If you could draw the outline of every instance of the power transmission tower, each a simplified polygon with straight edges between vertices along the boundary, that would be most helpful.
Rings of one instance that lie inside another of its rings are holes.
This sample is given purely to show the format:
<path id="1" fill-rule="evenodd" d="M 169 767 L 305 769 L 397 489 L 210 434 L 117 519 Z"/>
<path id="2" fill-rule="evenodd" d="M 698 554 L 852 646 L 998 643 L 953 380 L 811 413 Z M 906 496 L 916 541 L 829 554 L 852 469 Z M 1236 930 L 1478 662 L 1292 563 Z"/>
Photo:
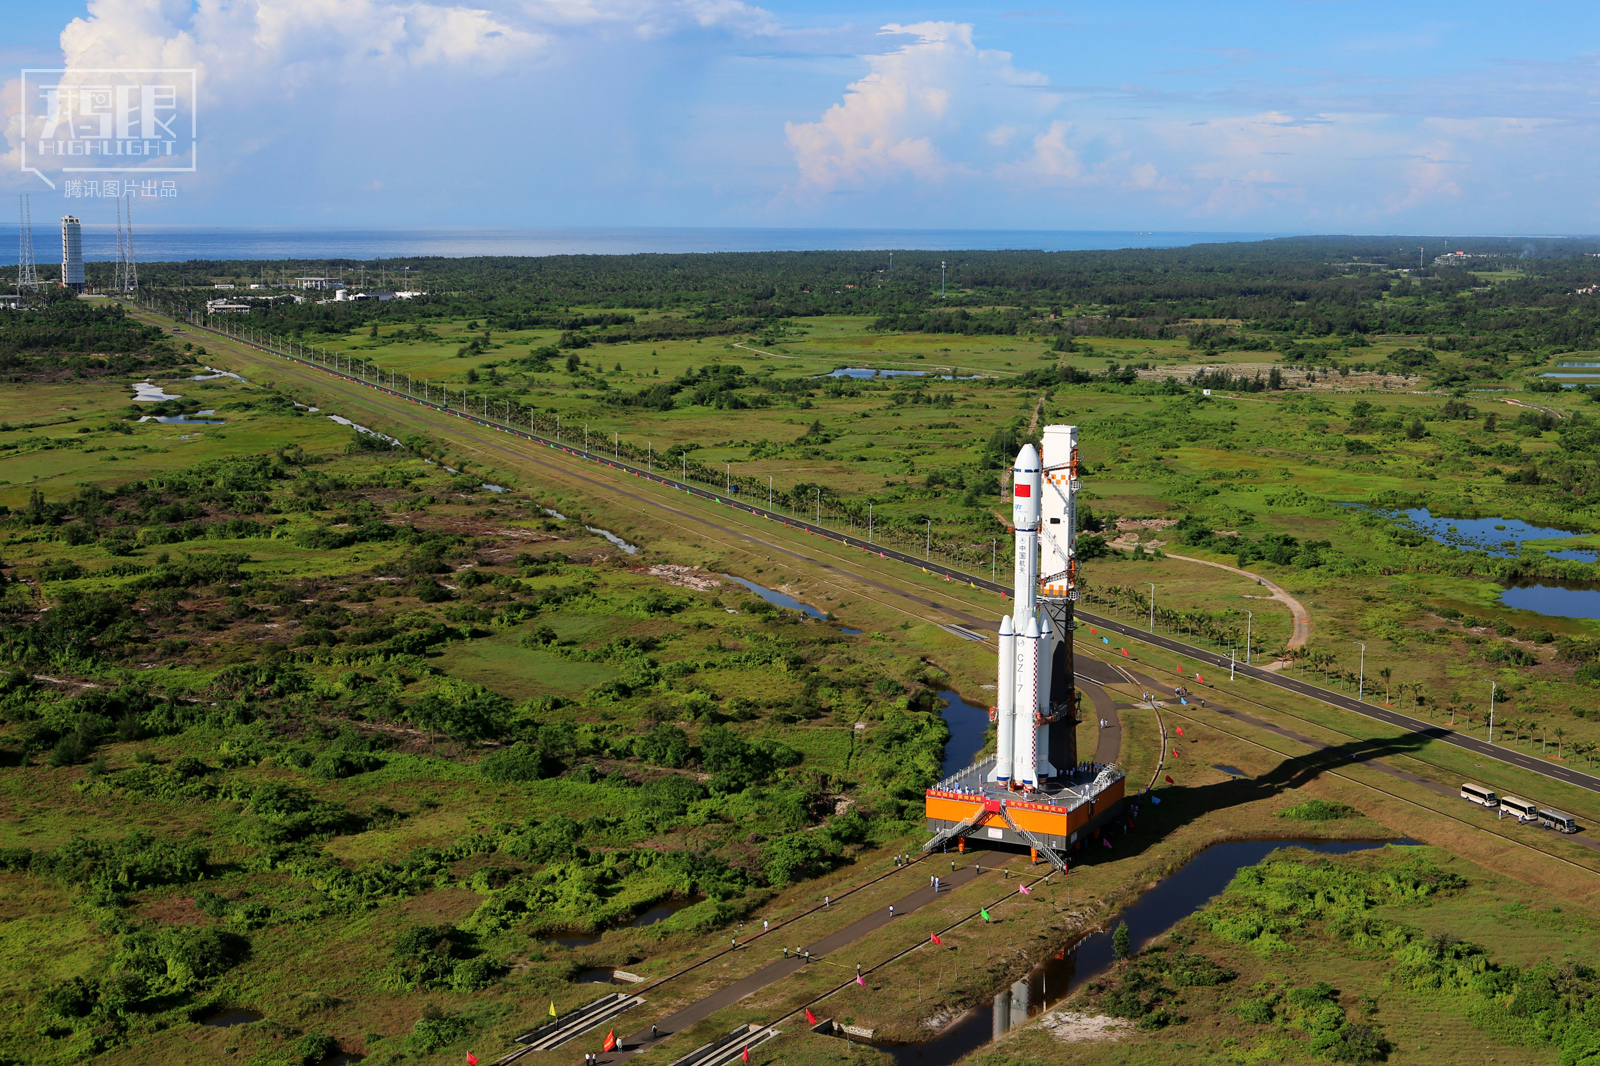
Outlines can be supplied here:
<path id="1" fill-rule="evenodd" d="M 123 225 L 122 199 L 119 195 L 116 201 L 116 256 L 113 281 L 110 290 L 117 293 L 122 293 L 126 291 L 126 276 L 125 272 L 126 260 Z"/>
<path id="2" fill-rule="evenodd" d="M 126 234 L 124 246 L 125 258 L 123 273 L 124 292 L 130 295 L 136 294 L 138 290 L 138 277 L 134 249 L 131 204 L 131 198 L 126 205 Z"/>
<path id="3" fill-rule="evenodd" d="M 19 265 L 18 286 L 19 292 L 24 289 L 37 289 L 40 284 L 37 274 L 31 227 L 31 207 L 29 194 L 19 194 L 20 229 L 19 244 Z"/>

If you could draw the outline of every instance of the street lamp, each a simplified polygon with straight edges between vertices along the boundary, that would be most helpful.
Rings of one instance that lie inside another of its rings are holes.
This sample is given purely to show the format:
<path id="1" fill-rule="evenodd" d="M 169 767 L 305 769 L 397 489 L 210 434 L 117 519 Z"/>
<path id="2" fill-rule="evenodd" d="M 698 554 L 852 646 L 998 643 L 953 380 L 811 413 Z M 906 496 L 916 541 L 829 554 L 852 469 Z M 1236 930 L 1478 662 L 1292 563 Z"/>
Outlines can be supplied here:
<path id="1" fill-rule="evenodd" d="M 819 527 L 821 525 L 820 516 L 820 487 L 815 489 L 816 499 L 816 523 Z"/>
<path id="2" fill-rule="evenodd" d="M 871 543 L 873 539 L 873 504 L 869 501 L 869 512 L 868 539 L 869 543 Z"/>
<path id="3" fill-rule="evenodd" d="M 682 471 L 681 480 L 686 484 L 687 480 L 686 463 L 686 451 L 680 454 L 680 457 L 682 465 Z"/>
<path id="4" fill-rule="evenodd" d="M 1495 702 L 1497 691 L 1497 682 L 1493 679 L 1481 679 L 1491 682 L 1491 701 L 1488 722 L 1488 731 L 1489 743 L 1493 743 L 1494 716 Z"/>
<path id="5" fill-rule="evenodd" d="M 1248 666 L 1251 661 L 1252 647 L 1251 649 L 1253 626 L 1253 611 L 1248 609 L 1244 609 L 1248 616 L 1247 623 L 1246 662 Z"/>
<path id="6" fill-rule="evenodd" d="M 931 519 L 925 519 L 926 530 L 925 561 L 931 561 Z"/>
<path id="7" fill-rule="evenodd" d="M 589 424 L 584 421 L 584 448 L 585 456 L 588 457 L 589 453 Z"/>
<path id="8" fill-rule="evenodd" d="M 772 475 L 769 475 L 769 505 L 768 510 L 770 511 L 773 506 L 773 498 L 774 494 L 773 483 L 773 479 Z"/>
<path id="9" fill-rule="evenodd" d="M 647 440 L 647 472 L 653 472 L 653 442 Z"/>
<path id="10" fill-rule="evenodd" d="M 997 576 L 997 538 L 992 538 L 991 571 L 991 580 L 994 581 Z"/>
<path id="11" fill-rule="evenodd" d="M 731 495 L 731 463 L 725 462 L 725 494 Z"/>
<path id="12" fill-rule="evenodd" d="M 1152 582 L 1143 582 L 1151 587 L 1150 602 L 1149 631 L 1153 634 L 1154 602 L 1155 584 Z"/>
<path id="13" fill-rule="evenodd" d="M 1357 641 L 1352 641 L 1361 647 L 1361 651 L 1360 664 L 1358 676 L 1358 701 L 1364 701 L 1364 663 L 1366 647 L 1364 643 Z"/>

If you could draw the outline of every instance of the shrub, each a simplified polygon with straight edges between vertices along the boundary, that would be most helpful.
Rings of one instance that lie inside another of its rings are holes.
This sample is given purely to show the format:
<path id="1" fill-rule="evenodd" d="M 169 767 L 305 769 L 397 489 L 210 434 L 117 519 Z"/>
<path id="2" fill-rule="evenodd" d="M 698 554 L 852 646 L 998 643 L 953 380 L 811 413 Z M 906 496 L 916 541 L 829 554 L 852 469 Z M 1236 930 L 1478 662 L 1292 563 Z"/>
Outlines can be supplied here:
<path id="1" fill-rule="evenodd" d="M 420 1054 L 429 1054 L 443 1050 L 470 1032 L 470 1024 L 461 1016 L 443 1011 L 430 1004 L 414 1026 L 408 1040 L 412 1050 Z"/>
<path id="2" fill-rule="evenodd" d="M 520 741 L 508 747 L 488 754 L 478 763 L 478 772 L 485 780 L 497 784 L 532 781 L 555 776 L 561 769 L 560 763 L 548 755 L 537 745 Z"/>
<path id="3" fill-rule="evenodd" d="M 1355 809 L 1345 804 L 1333 803 L 1313 798 L 1279 812 L 1279 817 L 1312 822 L 1337 820 L 1354 816 L 1358 813 Z"/>

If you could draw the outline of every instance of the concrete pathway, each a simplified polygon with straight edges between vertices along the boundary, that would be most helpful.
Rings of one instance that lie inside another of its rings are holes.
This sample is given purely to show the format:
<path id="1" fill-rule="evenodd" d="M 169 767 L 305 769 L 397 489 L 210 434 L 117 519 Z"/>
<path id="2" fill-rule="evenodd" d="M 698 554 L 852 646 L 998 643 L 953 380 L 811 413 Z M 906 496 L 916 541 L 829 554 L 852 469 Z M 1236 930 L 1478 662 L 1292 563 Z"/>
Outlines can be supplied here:
<path id="1" fill-rule="evenodd" d="M 798 946 L 800 951 L 810 950 L 810 960 L 792 953 L 789 959 L 780 958 L 748 976 L 733 982 L 659 1020 L 655 1025 L 655 1033 L 648 1027 L 623 1038 L 617 1051 L 599 1056 L 598 1063 L 620 1063 L 660 1041 L 705 1019 L 717 1012 L 809 966 L 816 966 L 868 934 L 910 915 L 935 900 L 936 896 L 931 884 L 925 884 L 893 902 L 894 918 L 890 919 L 887 904 L 847 926 L 812 943 Z M 952 874 L 940 874 L 940 894 L 969 883 L 977 877 L 974 860 Z M 859 958 L 844 958 L 831 965 L 839 980 L 846 977 Z M 780 951 L 769 936 L 762 946 L 750 950 L 766 952 Z M 592 1033 L 581 1039 L 598 1045 L 603 1039 L 603 1034 Z M 937 873 L 939 864 L 936 857 L 925 868 L 930 876 Z M 693 1047 L 685 1046 L 682 1050 L 686 1054 Z"/>

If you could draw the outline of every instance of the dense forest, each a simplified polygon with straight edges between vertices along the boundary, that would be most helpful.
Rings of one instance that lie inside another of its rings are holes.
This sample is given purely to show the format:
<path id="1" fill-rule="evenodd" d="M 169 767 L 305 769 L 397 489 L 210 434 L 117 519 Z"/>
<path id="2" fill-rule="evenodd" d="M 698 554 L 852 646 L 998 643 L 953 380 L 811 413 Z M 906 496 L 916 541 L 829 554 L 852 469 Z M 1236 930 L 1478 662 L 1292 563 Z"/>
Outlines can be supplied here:
<path id="1" fill-rule="evenodd" d="M 432 258 L 385 261 L 385 277 L 410 267 L 411 284 L 426 295 L 407 301 L 355 303 L 264 301 L 256 313 L 299 331 L 342 332 L 370 322 L 404 323 L 474 316 L 490 329 L 511 330 L 550 325 L 606 342 L 757 333 L 787 319 L 829 314 L 872 315 L 879 330 L 964 334 L 1157 337 L 1198 336 L 1202 346 L 1226 345 L 1243 328 L 1283 338 L 1404 334 L 1439 338 L 1446 347 L 1513 353 L 1545 345 L 1584 346 L 1592 343 L 1600 326 L 1600 295 L 1580 291 L 1600 281 L 1599 243 L 1584 240 L 1472 239 L 1444 245 L 1435 237 L 1328 237 L 1155 249 L 1079 252 L 977 251 L 953 253 L 899 252 L 891 272 L 885 254 L 873 252 L 805 252 Z M 145 266 L 145 284 L 199 306 L 215 279 L 272 279 L 309 271 L 374 276 L 374 266 L 350 261 L 274 264 L 194 261 Z M 1463 266 L 1434 264 L 1435 254 L 1467 251 Z M 1480 275 L 1498 270 L 1515 275 L 1491 283 Z M 947 286 L 941 295 L 940 263 L 948 263 Z"/>

